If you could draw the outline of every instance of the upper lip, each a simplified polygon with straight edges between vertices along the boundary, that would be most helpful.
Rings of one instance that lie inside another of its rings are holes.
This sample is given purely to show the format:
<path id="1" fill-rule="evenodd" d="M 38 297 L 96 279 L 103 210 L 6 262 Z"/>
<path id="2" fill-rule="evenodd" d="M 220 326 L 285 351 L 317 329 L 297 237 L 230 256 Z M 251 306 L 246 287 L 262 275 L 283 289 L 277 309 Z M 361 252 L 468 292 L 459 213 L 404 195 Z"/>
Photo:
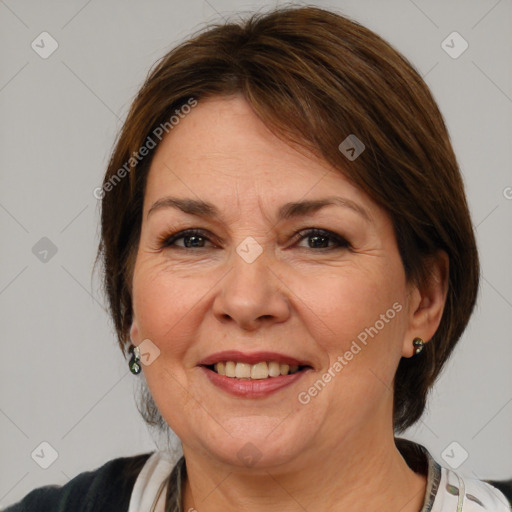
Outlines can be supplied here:
<path id="1" fill-rule="evenodd" d="M 292 357 L 291 356 L 275 352 L 267 351 L 263 351 L 251 353 L 246 353 L 235 350 L 229 350 L 212 354 L 200 361 L 199 365 L 209 366 L 219 362 L 231 361 L 251 364 L 255 364 L 264 361 L 270 362 L 275 361 L 281 364 L 304 366 L 312 366 L 310 362 Z"/>

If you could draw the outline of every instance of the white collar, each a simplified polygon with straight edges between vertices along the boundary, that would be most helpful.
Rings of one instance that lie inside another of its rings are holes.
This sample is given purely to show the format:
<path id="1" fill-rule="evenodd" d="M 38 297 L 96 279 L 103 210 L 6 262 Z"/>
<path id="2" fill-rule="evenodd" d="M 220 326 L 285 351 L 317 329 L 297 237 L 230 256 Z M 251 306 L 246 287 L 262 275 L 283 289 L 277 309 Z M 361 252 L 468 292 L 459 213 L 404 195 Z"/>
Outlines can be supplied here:
<path id="1" fill-rule="evenodd" d="M 177 460 L 170 453 L 163 451 L 156 451 L 149 457 L 137 478 L 131 496 L 128 512 L 138 512 L 142 511 L 153 512 L 165 512 L 165 502 L 168 479 Z"/>
<path id="2" fill-rule="evenodd" d="M 439 486 L 435 495 L 435 499 L 432 508 L 426 508 L 424 512 L 443 512 L 447 511 L 454 512 L 510 512 L 511 508 L 506 498 L 501 491 L 487 483 L 477 479 L 464 476 L 444 467 L 441 467 Z"/>
<path id="3" fill-rule="evenodd" d="M 420 445 L 416 445 L 422 450 L 428 460 L 428 482 L 424 505 L 421 512 L 511 512 L 511 508 L 503 494 L 499 490 L 487 483 L 473 478 L 463 477 L 451 470 L 441 466 L 434 460 L 426 449 Z M 169 452 L 161 451 L 156 451 L 149 457 L 137 478 L 132 493 L 128 512 L 165 512 L 165 508 L 168 480 L 177 461 Z"/>

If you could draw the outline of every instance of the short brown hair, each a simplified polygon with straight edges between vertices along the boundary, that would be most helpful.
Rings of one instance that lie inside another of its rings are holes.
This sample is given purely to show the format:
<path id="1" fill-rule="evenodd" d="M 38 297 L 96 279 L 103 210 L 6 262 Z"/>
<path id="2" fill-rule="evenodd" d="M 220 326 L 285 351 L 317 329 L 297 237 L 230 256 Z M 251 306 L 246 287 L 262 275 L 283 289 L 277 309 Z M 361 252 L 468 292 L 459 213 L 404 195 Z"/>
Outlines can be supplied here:
<path id="1" fill-rule="evenodd" d="M 394 392 L 394 427 L 400 432 L 418 420 L 424 410 L 428 392 L 465 328 L 475 304 L 479 280 L 479 265 L 477 249 L 461 176 L 443 118 L 426 84 L 410 63 L 381 37 L 347 17 L 315 7 L 288 7 L 253 15 L 245 20 L 214 25 L 182 43 L 163 57 L 151 71 L 133 103 L 113 151 L 103 183 L 101 226 L 101 241 L 97 252 L 104 266 L 104 285 L 121 349 L 125 349 L 132 320 L 131 280 L 140 235 L 145 184 L 154 150 L 140 160 L 133 157 L 157 127 L 167 122 L 176 109 L 190 100 L 241 93 L 264 123 L 282 139 L 306 148 L 330 163 L 362 189 L 388 212 L 393 222 L 398 245 L 407 278 L 419 283 L 426 277 L 428 258 L 441 249 L 449 256 L 449 287 L 445 308 L 439 328 L 420 356 L 401 360 L 396 373 Z M 350 162 L 337 146 L 351 133 L 364 142 L 366 150 L 356 159 Z"/>

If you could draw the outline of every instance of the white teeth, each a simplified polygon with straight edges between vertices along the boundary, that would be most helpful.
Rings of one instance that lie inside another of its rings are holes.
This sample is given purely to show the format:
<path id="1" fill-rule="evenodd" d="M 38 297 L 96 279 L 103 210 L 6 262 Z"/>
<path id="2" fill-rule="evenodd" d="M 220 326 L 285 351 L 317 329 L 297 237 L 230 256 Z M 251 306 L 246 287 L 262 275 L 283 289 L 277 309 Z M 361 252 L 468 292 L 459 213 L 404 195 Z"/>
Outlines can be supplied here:
<path id="1" fill-rule="evenodd" d="M 268 366 L 268 372 L 271 378 L 272 377 L 276 377 L 280 375 L 280 364 L 274 361 L 272 362 L 270 362 Z"/>
<path id="2" fill-rule="evenodd" d="M 227 377 L 235 377 L 235 369 L 236 365 L 234 362 L 230 361 L 225 363 L 225 373 Z"/>
<path id="3" fill-rule="evenodd" d="M 276 377 L 283 375 L 293 374 L 299 370 L 299 366 L 297 365 L 280 364 L 276 361 L 266 362 L 263 361 L 253 365 L 246 363 L 230 361 L 220 362 L 213 365 L 214 371 L 221 375 L 233 378 L 262 380 L 271 377 Z"/>
<path id="4" fill-rule="evenodd" d="M 246 363 L 238 363 L 240 362 L 236 363 L 235 372 L 235 377 L 238 378 L 250 378 L 251 376 L 251 365 Z"/>
<path id="5" fill-rule="evenodd" d="M 220 362 L 214 365 L 215 372 L 216 371 L 218 374 L 222 375 L 226 375 L 226 366 L 224 362 Z"/>
<path id="6" fill-rule="evenodd" d="M 269 377 L 268 367 L 266 362 L 261 362 L 254 365 L 252 365 L 250 375 L 251 379 L 265 379 Z"/>

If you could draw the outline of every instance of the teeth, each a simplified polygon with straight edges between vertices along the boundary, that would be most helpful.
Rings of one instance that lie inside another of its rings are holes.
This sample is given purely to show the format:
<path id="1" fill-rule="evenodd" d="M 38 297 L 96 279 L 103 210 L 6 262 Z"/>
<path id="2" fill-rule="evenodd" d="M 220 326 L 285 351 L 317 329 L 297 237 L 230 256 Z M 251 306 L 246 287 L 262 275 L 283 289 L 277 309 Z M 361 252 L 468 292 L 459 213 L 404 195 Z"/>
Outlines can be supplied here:
<path id="1" fill-rule="evenodd" d="M 266 362 L 261 362 L 251 366 L 250 375 L 251 379 L 265 379 L 269 377 L 268 367 Z"/>
<path id="2" fill-rule="evenodd" d="M 280 367 L 279 363 L 275 362 L 270 362 L 268 366 L 268 373 L 270 376 L 271 377 L 276 377 L 280 375 Z"/>
<path id="3" fill-rule="evenodd" d="M 293 374 L 299 370 L 299 366 L 297 365 L 280 364 L 276 361 L 266 362 L 260 362 L 253 365 L 246 363 L 230 361 L 215 363 L 214 366 L 214 371 L 221 375 L 233 378 L 261 380 L 271 377 L 276 377 L 283 375 Z"/>
<path id="4" fill-rule="evenodd" d="M 225 375 L 228 377 L 235 377 L 235 369 L 236 365 L 234 362 L 230 361 L 225 363 Z"/>
<path id="5" fill-rule="evenodd" d="M 250 378 L 251 376 L 251 365 L 246 363 L 237 363 L 235 369 L 235 377 L 238 378 Z"/>

